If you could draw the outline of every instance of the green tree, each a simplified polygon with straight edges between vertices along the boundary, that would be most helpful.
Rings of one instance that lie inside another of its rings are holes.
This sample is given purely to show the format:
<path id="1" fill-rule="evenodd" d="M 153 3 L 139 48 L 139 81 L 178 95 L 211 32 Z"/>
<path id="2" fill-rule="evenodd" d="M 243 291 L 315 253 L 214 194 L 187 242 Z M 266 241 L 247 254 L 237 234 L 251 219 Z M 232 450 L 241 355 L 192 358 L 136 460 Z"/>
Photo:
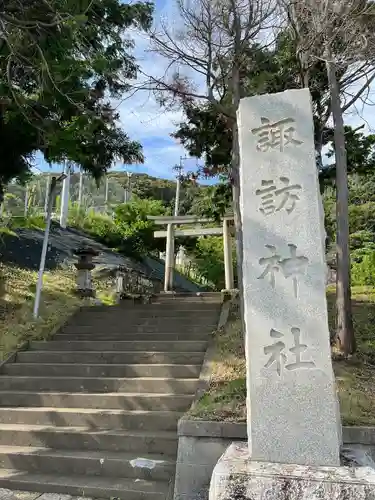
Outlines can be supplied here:
<path id="1" fill-rule="evenodd" d="M 146 29 L 150 26 L 152 11 L 151 3 L 124 4 L 119 0 L 49 0 L 22 2 L 7 0 L 1 5 L 0 66 L 1 70 L 0 85 L 0 140 L 1 146 L 0 173 L 0 196 L 5 183 L 15 177 L 21 177 L 28 172 L 35 152 L 41 150 L 48 161 L 60 161 L 66 159 L 77 163 L 97 178 L 110 167 L 118 156 L 127 162 L 143 161 L 139 144 L 130 140 L 117 124 L 118 116 L 107 101 L 109 97 L 119 97 L 129 89 L 129 80 L 134 79 L 137 73 L 137 64 L 130 51 L 134 44 L 127 34 L 130 28 Z"/>
<path id="2" fill-rule="evenodd" d="M 197 238 L 194 246 L 191 251 L 192 261 L 200 276 L 204 277 L 216 290 L 221 290 L 225 288 L 225 275 L 224 264 L 223 241 L 222 236 L 206 236 Z M 234 261 L 234 267 L 236 264 Z"/>
<path id="3" fill-rule="evenodd" d="M 158 251 L 163 251 L 165 248 L 165 241 L 162 239 L 154 238 L 154 232 L 158 227 L 146 217 L 149 215 L 168 215 L 168 211 L 161 200 L 149 199 L 142 199 L 134 197 L 130 203 L 120 205 L 115 208 L 115 215 L 114 222 L 126 241 L 126 246 L 131 246 L 136 253 L 140 255 L 144 255 Z"/>
<path id="4" fill-rule="evenodd" d="M 374 35 L 374 3 L 366 0 L 344 0 L 337 2 L 326 0 L 318 2 L 286 0 L 283 2 L 290 24 L 290 28 L 296 41 L 296 53 L 304 70 L 305 76 L 303 84 L 307 87 L 310 83 L 309 66 L 316 61 L 321 61 L 325 64 L 328 81 L 328 93 L 326 101 L 327 111 L 321 119 L 321 128 L 325 126 L 329 117 L 333 118 L 334 145 L 336 164 L 336 230 L 337 264 L 336 303 L 337 319 L 336 338 L 338 347 L 347 355 L 353 353 L 356 348 L 351 303 L 348 205 L 349 205 L 348 174 L 348 164 L 343 113 L 364 94 L 375 77 L 373 63 Z M 352 83 L 357 83 L 366 80 L 350 98 L 346 99 L 345 92 Z"/>
<path id="5" fill-rule="evenodd" d="M 192 156 L 203 159 L 204 163 L 197 173 L 190 173 L 194 177 L 215 177 L 219 176 L 222 186 L 216 188 L 215 205 L 221 200 L 221 209 L 225 210 L 230 203 L 229 192 L 234 181 L 231 174 L 232 148 L 233 137 L 231 120 L 212 103 L 198 103 L 192 99 L 187 99 L 182 103 L 186 120 L 180 123 L 173 136 L 180 141 Z M 241 97 L 274 92 L 279 92 L 289 89 L 301 87 L 302 74 L 298 59 L 295 52 L 294 41 L 290 36 L 288 30 L 279 34 L 273 49 L 263 48 L 255 44 L 247 48 L 240 76 Z M 324 129 L 324 134 L 319 128 L 319 116 L 324 108 L 323 104 L 328 84 L 324 64 L 317 62 L 311 69 L 311 90 L 313 101 L 316 128 L 315 133 L 315 141 L 318 166 L 322 164 L 322 147 L 328 140 L 328 129 Z M 231 100 L 231 93 L 228 87 L 224 100 Z"/>

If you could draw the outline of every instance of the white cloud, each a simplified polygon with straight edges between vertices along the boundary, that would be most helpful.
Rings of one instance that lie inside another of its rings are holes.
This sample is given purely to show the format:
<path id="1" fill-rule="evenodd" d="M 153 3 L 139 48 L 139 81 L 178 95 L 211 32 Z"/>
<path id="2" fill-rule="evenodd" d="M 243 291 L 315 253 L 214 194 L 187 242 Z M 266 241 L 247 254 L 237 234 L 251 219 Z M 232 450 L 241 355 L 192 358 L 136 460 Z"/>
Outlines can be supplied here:
<path id="1" fill-rule="evenodd" d="M 158 135 L 166 139 L 175 129 L 177 124 L 182 121 L 183 116 L 182 112 L 178 110 L 174 111 L 166 111 L 156 102 L 154 96 L 148 92 L 144 91 L 138 91 L 135 95 L 121 103 L 118 109 L 121 123 L 125 130 L 134 138 L 141 140 L 150 136 Z"/>
<path id="2" fill-rule="evenodd" d="M 175 142 L 169 135 L 176 129 L 176 124 L 184 120 L 181 110 L 166 111 L 159 106 L 152 92 L 144 91 L 140 91 L 124 100 L 119 106 L 121 124 L 132 139 L 139 140 L 144 146 L 144 152 L 146 159 L 144 167 L 138 169 L 146 170 L 152 175 L 172 177 L 172 166 L 179 162 L 180 156 L 186 155 L 183 147 Z M 150 40 L 145 33 L 134 32 L 130 34 L 135 41 L 134 55 L 144 74 L 160 77 L 166 73 L 167 61 L 159 55 L 150 51 Z M 366 126 L 365 132 L 372 132 L 375 127 L 375 115 L 372 107 L 367 105 L 361 108 L 357 103 L 356 108 L 352 108 L 345 118 L 346 123 L 356 127 L 365 122 Z M 175 11 L 175 0 L 166 0 L 163 5 L 156 10 L 155 17 L 156 24 L 163 20 L 175 30 L 178 24 L 178 16 Z M 188 76 L 193 76 L 200 91 L 204 92 L 204 83 L 198 74 L 193 75 L 191 71 L 187 71 Z M 140 76 L 140 81 L 144 77 Z"/>
<path id="3" fill-rule="evenodd" d="M 183 120 L 183 114 L 181 110 L 165 110 L 158 103 L 153 92 L 146 90 L 139 90 L 125 98 L 118 106 L 121 125 L 128 134 L 131 139 L 140 141 L 144 147 L 144 154 L 146 158 L 144 167 L 151 175 L 170 176 L 173 165 L 179 162 L 180 156 L 187 154 L 182 147 L 169 135 L 176 130 L 176 125 Z M 146 78 L 142 75 L 152 75 L 159 78 L 165 73 L 166 61 L 160 55 L 150 52 L 150 39 L 145 33 L 134 32 L 130 33 L 135 42 L 134 54 L 141 69 L 138 81 L 138 86 Z M 156 11 L 155 18 L 160 18 L 161 12 L 167 12 L 175 0 L 167 0 L 163 6 Z"/>

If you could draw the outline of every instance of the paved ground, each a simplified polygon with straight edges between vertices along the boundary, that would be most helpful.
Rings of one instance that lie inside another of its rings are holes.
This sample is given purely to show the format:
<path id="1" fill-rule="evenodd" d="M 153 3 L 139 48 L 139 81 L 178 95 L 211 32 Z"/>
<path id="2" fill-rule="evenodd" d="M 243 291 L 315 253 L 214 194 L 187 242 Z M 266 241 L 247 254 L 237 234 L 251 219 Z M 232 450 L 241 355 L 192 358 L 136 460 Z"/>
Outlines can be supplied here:
<path id="1" fill-rule="evenodd" d="M 88 497 L 73 497 L 69 495 L 65 495 L 50 493 L 40 493 L 20 491 L 13 491 L 6 489 L 0 489 L 0 500 L 92 500 Z"/>

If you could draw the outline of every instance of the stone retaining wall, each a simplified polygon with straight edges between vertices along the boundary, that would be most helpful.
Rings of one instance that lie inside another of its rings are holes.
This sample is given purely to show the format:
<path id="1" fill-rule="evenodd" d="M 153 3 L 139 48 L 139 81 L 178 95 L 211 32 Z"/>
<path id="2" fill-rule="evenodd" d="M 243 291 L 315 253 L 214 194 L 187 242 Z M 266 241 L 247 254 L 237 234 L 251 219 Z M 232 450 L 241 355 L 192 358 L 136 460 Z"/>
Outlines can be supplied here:
<path id="1" fill-rule="evenodd" d="M 206 500 L 208 488 L 213 470 L 219 458 L 233 441 L 241 441 L 247 439 L 246 423 L 239 423 L 195 421 L 183 418 L 179 421 L 178 430 L 179 439 L 175 481 L 174 500 Z M 344 448 L 349 447 L 371 457 L 375 458 L 375 427 L 343 427 L 343 436 Z"/>

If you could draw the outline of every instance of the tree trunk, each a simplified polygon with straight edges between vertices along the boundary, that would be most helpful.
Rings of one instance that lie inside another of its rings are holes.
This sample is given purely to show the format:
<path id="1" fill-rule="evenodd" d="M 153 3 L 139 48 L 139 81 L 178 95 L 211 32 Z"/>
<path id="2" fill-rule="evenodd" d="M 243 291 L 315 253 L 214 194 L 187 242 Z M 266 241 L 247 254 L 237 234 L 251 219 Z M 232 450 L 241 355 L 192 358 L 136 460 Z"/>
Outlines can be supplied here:
<path id="1" fill-rule="evenodd" d="M 239 291 L 239 301 L 243 335 L 245 336 L 246 330 L 244 312 L 244 293 L 242 277 L 243 259 L 243 242 L 242 221 L 240 207 L 240 159 L 239 136 L 237 114 L 240 102 L 241 94 L 240 72 L 239 70 L 238 59 L 235 59 L 232 70 L 232 93 L 233 91 L 232 103 L 235 114 L 235 117 L 232 123 L 232 153 L 231 162 L 232 184 L 233 207 L 235 228 L 236 240 L 237 279 L 237 287 Z"/>
<path id="2" fill-rule="evenodd" d="M 234 120 L 232 127 L 232 134 L 233 138 L 232 149 L 232 158 L 231 162 L 232 172 L 232 189 L 233 205 L 234 219 L 236 238 L 236 252 L 237 264 L 238 286 L 242 297 L 242 273 L 243 251 L 242 226 L 240 207 L 240 183 L 239 174 L 240 162 L 238 128 L 237 120 Z"/>
<path id="3" fill-rule="evenodd" d="M 334 145 L 336 161 L 336 208 L 337 230 L 337 287 L 336 292 L 337 328 L 336 335 L 337 347 L 346 355 L 355 353 L 356 346 L 352 315 L 350 277 L 349 229 L 348 204 L 349 193 L 348 188 L 347 165 L 347 157 L 345 143 L 345 134 L 343 116 L 341 108 L 339 89 L 336 73 L 335 63 L 331 61 L 330 53 L 326 58 L 326 64 L 331 100 L 332 111 L 334 126 Z"/>

